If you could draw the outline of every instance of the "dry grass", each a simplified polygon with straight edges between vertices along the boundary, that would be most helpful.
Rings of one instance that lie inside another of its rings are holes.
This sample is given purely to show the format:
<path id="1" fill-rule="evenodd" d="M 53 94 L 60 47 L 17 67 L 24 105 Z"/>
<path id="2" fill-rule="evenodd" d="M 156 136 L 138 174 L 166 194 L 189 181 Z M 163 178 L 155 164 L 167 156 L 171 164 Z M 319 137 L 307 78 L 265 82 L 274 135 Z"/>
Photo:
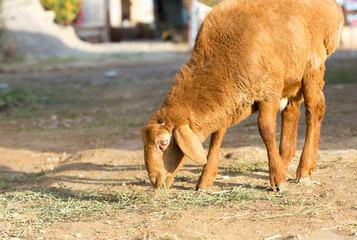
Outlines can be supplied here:
<path id="1" fill-rule="evenodd" d="M 49 188 L 39 189 L 31 188 L 24 190 L 15 190 L 11 191 L 9 186 L 17 181 L 24 185 L 28 185 L 46 179 L 46 174 L 39 174 L 1 181 L 5 191 L 0 196 L 0 223 L 6 223 L 1 232 L 0 237 L 22 237 L 35 232 L 56 222 L 89 222 L 100 220 L 117 219 L 126 212 L 142 212 L 140 213 L 159 211 L 163 209 L 167 211 L 176 211 L 182 209 L 203 209 L 207 208 L 228 209 L 236 209 L 239 213 L 216 219 L 213 225 L 225 221 L 235 219 L 261 219 L 286 218 L 296 216 L 322 217 L 335 209 L 335 203 L 327 199 L 322 200 L 314 194 L 303 193 L 298 185 L 292 191 L 283 193 L 276 193 L 267 189 L 256 189 L 254 183 L 238 187 L 223 187 L 216 191 L 202 191 L 171 189 L 160 189 L 155 191 L 150 188 L 146 190 L 132 189 L 109 191 L 83 191 L 73 190 L 61 183 L 58 188 Z M 178 180 L 189 180 L 191 179 L 180 175 Z M 263 209 L 269 206 L 268 211 Z"/>

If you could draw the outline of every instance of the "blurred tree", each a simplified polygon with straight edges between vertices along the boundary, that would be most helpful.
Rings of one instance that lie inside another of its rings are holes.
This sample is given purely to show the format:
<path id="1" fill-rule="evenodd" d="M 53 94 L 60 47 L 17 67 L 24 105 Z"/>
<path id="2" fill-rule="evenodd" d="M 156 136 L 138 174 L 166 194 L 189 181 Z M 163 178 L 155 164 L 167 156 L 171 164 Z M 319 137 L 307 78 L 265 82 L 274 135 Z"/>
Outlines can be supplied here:
<path id="1" fill-rule="evenodd" d="M 0 61 L 3 57 L 4 53 L 3 54 L 4 33 L 4 27 L 2 15 L 2 1 L 4 0 L 0 0 Z"/>
<path id="2" fill-rule="evenodd" d="M 3 21 L 2 16 L 2 1 L 4 0 L 0 0 L 0 35 L 3 28 L 3 22 L 2 19 Z"/>
<path id="3" fill-rule="evenodd" d="M 82 6 L 82 2 L 79 0 L 40 0 L 41 3 L 43 7 L 47 10 L 53 10 L 55 13 L 55 22 L 56 22 L 62 25 L 69 25 L 74 24 L 79 25 L 82 23 L 83 17 Z"/>
<path id="4" fill-rule="evenodd" d="M 218 4 L 221 0 L 200 0 L 198 1 L 208 6 L 212 7 Z"/>

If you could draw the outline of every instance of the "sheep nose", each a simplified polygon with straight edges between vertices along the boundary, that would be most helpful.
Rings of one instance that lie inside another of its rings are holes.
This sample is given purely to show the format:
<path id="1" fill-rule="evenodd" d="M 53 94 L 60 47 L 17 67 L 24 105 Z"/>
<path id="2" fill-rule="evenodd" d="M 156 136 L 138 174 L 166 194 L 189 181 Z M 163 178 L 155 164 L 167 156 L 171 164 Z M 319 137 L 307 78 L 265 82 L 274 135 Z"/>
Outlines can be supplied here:
<path id="1" fill-rule="evenodd" d="M 161 172 L 155 172 L 157 173 L 153 173 L 149 175 L 150 180 L 155 189 L 156 189 L 162 186 L 166 179 L 167 175 L 167 173 Z"/>

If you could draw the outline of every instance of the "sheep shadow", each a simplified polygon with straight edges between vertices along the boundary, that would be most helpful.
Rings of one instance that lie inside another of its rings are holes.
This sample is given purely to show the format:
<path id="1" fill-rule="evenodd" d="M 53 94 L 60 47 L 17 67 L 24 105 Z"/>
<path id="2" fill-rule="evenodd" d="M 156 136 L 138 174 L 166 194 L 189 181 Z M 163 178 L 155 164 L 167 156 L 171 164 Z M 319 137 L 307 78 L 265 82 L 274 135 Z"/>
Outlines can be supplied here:
<path id="1" fill-rule="evenodd" d="M 122 188 L 137 188 L 152 189 L 152 186 L 147 175 L 144 164 L 118 165 L 98 164 L 87 162 L 77 162 L 73 163 L 63 163 L 52 170 L 35 173 L 29 173 L 18 171 L 12 171 L 12 169 L 5 166 L 0 166 L 1 174 L 0 179 L 1 187 L 0 191 L 3 192 L 22 190 L 26 189 L 49 188 L 60 188 L 63 186 L 81 185 L 87 188 L 93 187 L 98 188 L 102 187 L 107 188 L 117 187 Z M 186 164 L 182 170 L 183 174 L 178 174 L 170 188 L 183 191 L 192 190 L 198 181 L 202 168 L 201 166 L 190 164 Z M 242 173 L 237 171 L 233 171 L 229 167 L 230 173 L 227 175 L 232 178 L 241 176 L 255 179 L 268 180 L 267 176 L 262 175 L 255 173 Z M 215 181 L 214 185 L 223 188 L 229 188 L 240 187 L 250 189 L 253 187 L 248 184 L 244 184 L 237 182 L 223 182 L 219 179 Z M 228 173 L 228 167 L 219 167 L 219 173 Z M 256 186 L 255 189 L 263 191 L 267 191 L 265 187 Z M 266 173 L 268 172 L 260 168 L 259 172 Z M 187 172 L 192 173 L 191 176 L 187 176 Z"/>

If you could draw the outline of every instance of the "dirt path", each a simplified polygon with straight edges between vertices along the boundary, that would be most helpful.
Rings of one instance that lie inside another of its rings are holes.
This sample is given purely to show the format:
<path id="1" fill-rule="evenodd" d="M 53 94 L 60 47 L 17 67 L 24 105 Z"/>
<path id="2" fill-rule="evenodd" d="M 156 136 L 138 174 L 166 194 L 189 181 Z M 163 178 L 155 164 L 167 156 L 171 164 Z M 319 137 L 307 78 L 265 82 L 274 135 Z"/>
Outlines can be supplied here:
<path id="1" fill-rule="evenodd" d="M 356 239 L 357 229 L 357 122 L 357 80 L 356 59 L 332 59 L 327 66 L 325 93 L 328 106 L 323 125 L 319 154 L 318 167 L 313 176 L 313 181 L 307 184 L 289 183 L 289 192 L 280 195 L 269 190 L 266 153 L 256 126 L 256 114 L 229 130 L 223 141 L 219 171 L 214 188 L 206 192 L 196 193 L 193 189 L 200 173 L 200 167 L 190 161 L 180 173 L 170 190 L 159 192 L 153 192 L 147 178 L 143 158 L 140 129 L 152 112 L 158 108 L 171 85 L 173 77 L 189 55 L 179 54 L 174 58 L 154 59 L 135 61 L 114 60 L 106 66 L 99 63 L 99 67 L 87 66 L 66 70 L 67 63 L 60 68 L 53 68 L 56 64 L 43 67 L 44 71 L 28 71 L 26 66 L 15 73 L 0 73 L 0 81 L 19 91 L 28 105 L 0 113 L 0 210 L 0 236 L 7 240 L 16 237 L 22 239 L 262 239 L 272 237 L 276 239 Z M 297 153 L 290 166 L 288 177 L 293 178 L 303 144 L 305 124 L 303 110 L 300 120 Z M 111 69 L 117 73 L 116 78 L 106 78 L 105 73 Z"/>

